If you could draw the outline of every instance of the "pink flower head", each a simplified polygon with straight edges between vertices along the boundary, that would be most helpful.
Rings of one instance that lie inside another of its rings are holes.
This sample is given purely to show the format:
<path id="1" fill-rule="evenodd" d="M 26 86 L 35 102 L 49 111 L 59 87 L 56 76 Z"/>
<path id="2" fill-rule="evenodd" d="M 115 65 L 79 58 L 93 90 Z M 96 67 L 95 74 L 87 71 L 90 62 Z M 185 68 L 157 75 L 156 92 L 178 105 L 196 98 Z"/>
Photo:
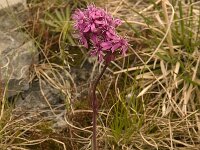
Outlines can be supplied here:
<path id="1" fill-rule="evenodd" d="M 124 56 L 128 48 L 128 42 L 123 38 L 117 35 L 116 30 L 115 32 L 116 28 L 117 27 L 121 24 L 121 20 L 119 19 L 115 19 L 104 10 L 101 8 L 95 7 L 94 5 L 90 5 L 85 9 L 83 10 L 77 9 L 72 16 L 72 17 L 75 22 L 74 28 L 76 29 L 79 35 L 79 39 L 81 43 L 84 47 L 88 48 L 92 48 L 91 55 L 93 56 L 97 56 L 99 61 L 103 61 L 104 55 L 110 53 L 114 54 L 116 51 L 120 51 Z"/>

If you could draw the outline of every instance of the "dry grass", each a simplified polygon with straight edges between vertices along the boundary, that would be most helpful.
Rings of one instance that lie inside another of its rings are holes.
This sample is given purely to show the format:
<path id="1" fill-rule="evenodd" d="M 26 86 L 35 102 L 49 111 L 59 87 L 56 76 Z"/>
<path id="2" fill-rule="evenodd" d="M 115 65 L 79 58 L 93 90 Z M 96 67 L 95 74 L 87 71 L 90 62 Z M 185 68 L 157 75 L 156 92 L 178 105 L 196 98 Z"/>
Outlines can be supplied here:
<path id="1" fill-rule="evenodd" d="M 123 19 L 124 25 L 118 29 L 121 35 L 125 35 L 129 41 L 130 45 L 128 54 L 124 57 L 118 57 L 115 62 L 112 62 L 98 88 L 98 96 L 100 108 L 98 122 L 98 133 L 99 149 L 106 150 L 131 150 L 137 149 L 144 150 L 157 149 L 161 150 L 170 149 L 184 150 L 189 149 L 199 149 L 200 143 L 200 124 L 199 120 L 200 96 L 200 46 L 199 42 L 200 36 L 200 3 L 193 0 L 187 2 L 176 0 L 157 0 L 154 4 L 148 1 L 142 0 L 106 0 L 103 4 L 101 0 L 96 0 L 95 4 L 105 8 L 115 16 Z M 51 115 L 47 117 L 41 116 L 45 111 L 37 112 L 31 111 L 26 114 L 13 115 L 11 108 L 1 105 L 0 136 L 2 149 L 44 149 L 45 145 L 49 149 L 81 149 L 79 150 L 91 149 L 92 124 L 91 123 L 91 108 L 83 97 L 77 97 L 75 91 L 82 85 L 74 86 L 77 84 L 68 70 L 71 69 L 67 66 L 74 65 L 70 61 L 70 50 L 73 49 L 73 42 L 67 38 L 67 45 L 62 39 L 64 29 L 66 24 L 59 24 L 61 30 L 54 32 L 44 27 L 42 33 L 40 27 L 42 23 L 38 21 L 45 15 L 46 11 L 53 14 L 54 10 L 58 10 L 65 7 L 64 3 L 51 5 L 50 2 L 44 10 L 42 3 L 38 3 L 33 5 L 32 9 L 36 9 L 37 14 L 29 24 L 29 32 L 35 37 L 37 44 L 40 49 L 42 58 L 40 64 L 34 66 L 33 70 L 32 79 L 36 78 L 40 81 L 45 80 L 54 88 L 61 91 L 66 97 L 65 107 L 66 111 L 53 108 L 48 102 L 48 96 L 45 100 L 49 104 Z M 90 75 L 89 80 L 93 79 L 104 64 L 98 65 L 93 60 L 94 66 Z M 63 124 L 57 131 L 53 126 L 52 118 L 62 119 Z M 83 56 L 87 56 L 87 52 L 78 45 L 76 49 L 81 50 L 78 54 L 83 62 L 82 66 L 88 58 L 84 59 Z M 66 77 L 70 80 L 73 89 L 67 89 Z M 68 52 L 63 58 L 63 49 L 67 47 Z M 86 3 L 78 4 L 78 7 L 82 7 Z M 83 83 L 89 86 L 88 80 Z M 62 69 L 66 73 L 60 73 Z M 5 96 L 2 101 L 5 102 Z M 69 38 L 71 34 L 69 30 Z"/>

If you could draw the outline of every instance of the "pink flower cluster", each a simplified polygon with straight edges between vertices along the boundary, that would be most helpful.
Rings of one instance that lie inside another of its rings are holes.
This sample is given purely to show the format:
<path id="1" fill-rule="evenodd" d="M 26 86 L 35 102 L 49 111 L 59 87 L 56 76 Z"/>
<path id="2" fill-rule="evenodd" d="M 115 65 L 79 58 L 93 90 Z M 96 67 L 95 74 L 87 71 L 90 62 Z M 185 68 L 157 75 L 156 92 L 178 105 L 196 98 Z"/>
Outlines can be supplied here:
<path id="1" fill-rule="evenodd" d="M 117 19 L 115 19 L 109 15 L 106 11 L 93 5 L 88 5 L 87 9 L 81 10 L 80 9 L 76 10 L 72 17 L 75 22 L 74 28 L 78 31 L 80 42 L 87 48 L 92 47 L 91 55 L 93 56 L 97 56 L 99 61 L 102 61 L 104 56 L 108 53 L 112 53 L 113 54 L 117 51 L 123 54 L 123 56 L 126 52 L 128 48 L 128 42 L 123 38 L 118 35 L 117 34 L 115 30 L 121 23 L 121 20 Z"/>

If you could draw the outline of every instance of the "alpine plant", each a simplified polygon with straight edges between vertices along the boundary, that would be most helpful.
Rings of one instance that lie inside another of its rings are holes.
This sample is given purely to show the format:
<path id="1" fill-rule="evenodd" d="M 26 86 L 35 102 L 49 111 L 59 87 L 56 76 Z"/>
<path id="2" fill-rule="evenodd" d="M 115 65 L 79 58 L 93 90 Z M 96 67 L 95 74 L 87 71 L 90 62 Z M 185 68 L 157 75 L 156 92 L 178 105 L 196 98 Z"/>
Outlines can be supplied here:
<path id="1" fill-rule="evenodd" d="M 93 6 L 95 5 L 90 5 L 85 9 L 77 9 L 72 16 L 73 19 L 75 23 L 74 26 L 81 44 L 86 48 L 90 50 L 90 54 L 91 56 L 95 56 L 98 58 L 99 62 L 105 61 L 105 65 L 100 74 L 97 78 L 93 83 L 91 89 L 91 97 L 93 113 L 93 129 L 92 148 L 93 150 L 97 150 L 98 145 L 97 142 L 97 133 L 96 135 L 97 121 L 98 107 L 96 95 L 96 89 L 97 85 L 99 82 L 110 62 L 114 60 L 116 55 L 119 54 L 125 55 L 127 51 L 128 47 L 128 43 L 126 39 L 122 37 L 117 34 L 116 29 L 122 23 L 120 19 L 115 19 L 104 10 L 104 9 Z"/>

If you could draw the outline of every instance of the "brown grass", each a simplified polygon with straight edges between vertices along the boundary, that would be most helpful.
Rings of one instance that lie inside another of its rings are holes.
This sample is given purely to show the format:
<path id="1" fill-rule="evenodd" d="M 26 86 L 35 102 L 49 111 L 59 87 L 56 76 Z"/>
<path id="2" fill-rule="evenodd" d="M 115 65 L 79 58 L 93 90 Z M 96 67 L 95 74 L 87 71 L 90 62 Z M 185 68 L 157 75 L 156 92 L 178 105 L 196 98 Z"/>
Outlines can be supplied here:
<path id="1" fill-rule="evenodd" d="M 108 0 L 104 1 L 96 0 L 95 4 L 104 8 L 114 16 L 123 19 L 123 25 L 118 29 L 121 35 L 126 36 L 130 44 L 129 53 L 124 57 L 119 56 L 109 67 L 102 81 L 98 88 L 98 96 L 100 108 L 98 122 L 98 133 L 99 149 L 106 150 L 133 150 L 137 149 L 144 150 L 156 149 L 163 150 L 168 149 L 187 150 L 185 149 L 195 150 L 199 149 L 200 143 L 200 127 L 199 120 L 200 92 L 199 88 L 200 82 L 200 55 L 199 46 L 196 46 L 192 52 L 188 52 L 186 47 L 177 42 L 175 31 L 175 23 L 182 20 L 186 23 L 189 20 L 187 14 L 189 9 L 193 6 L 193 15 L 189 17 L 193 18 L 194 28 L 186 27 L 192 34 L 193 39 L 196 35 L 199 40 L 198 28 L 199 12 L 199 2 L 192 1 L 192 4 L 181 1 L 185 16 L 181 19 L 176 17 L 179 13 L 178 0 L 173 1 L 174 5 L 165 0 L 157 0 L 154 5 L 148 1 L 142 0 L 138 1 L 130 0 Z M 61 110 L 49 105 L 47 96 L 45 99 L 49 107 L 49 110 L 28 111 L 24 113 L 1 104 L 0 133 L 1 141 L 0 146 L 4 149 L 68 149 L 80 150 L 91 149 L 92 126 L 91 121 L 92 112 L 89 103 L 83 96 L 78 97 L 76 91 L 80 91 L 80 87 L 84 84 L 89 86 L 89 81 L 95 77 L 104 64 L 99 64 L 89 57 L 89 61 L 94 63 L 89 79 L 77 87 L 79 81 L 75 81 L 68 66 L 73 65 L 73 63 L 63 64 L 63 58 L 59 57 L 62 40 L 60 36 L 63 32 L 54 34 L 47 28 L 42 28 L 39 19 L 44 17 L 46 11 L 54 12 L 55 8 L 65 8 L 64 3 L 58 4 L 55 2 L 44 6 L 45 1 L 40 3 L 36 3 L 31 6 L 31 10 L 34 15 L 28 22 L 29 27 L 27 28 L 30 34 L 36 39 L 40 37 L 43 40 L 36 42 L 41 52 L 41 64 L 33 66 L 33 73 L 31 77 L 40 81 L 45 80 L 54 88 L 61 91 L 65 95 L 66 99 L 64 106 L 66 110 Z M 81 51 L 80 56 L 81 60 L 88 60 L 81 57 L 87 56 L 87 52 L 79 46 L 75 48 Z M 68 89 L 65 78 L 69 78 L 72 89 Z M 57 129 L 55 119 L 61 121 Z M 44 116 L 44 112 L 48 112 L 52 115 Z M 77 5 L 82 8 L 85 3 Z M 67 50 L 73 49 L 71 44 Z M 65 71 L 64 76 L 59 72 Z M 5 97 L 1 98 L 5 103 Z M 65 61 L 70 60 L 68 56 Z M 56 58 L 57 62 L 51 58 Z M 84 66 L 85 61 L 83 61 L 82 66 Z M 118 117 L 116 112 L 119 112 Z"/>

